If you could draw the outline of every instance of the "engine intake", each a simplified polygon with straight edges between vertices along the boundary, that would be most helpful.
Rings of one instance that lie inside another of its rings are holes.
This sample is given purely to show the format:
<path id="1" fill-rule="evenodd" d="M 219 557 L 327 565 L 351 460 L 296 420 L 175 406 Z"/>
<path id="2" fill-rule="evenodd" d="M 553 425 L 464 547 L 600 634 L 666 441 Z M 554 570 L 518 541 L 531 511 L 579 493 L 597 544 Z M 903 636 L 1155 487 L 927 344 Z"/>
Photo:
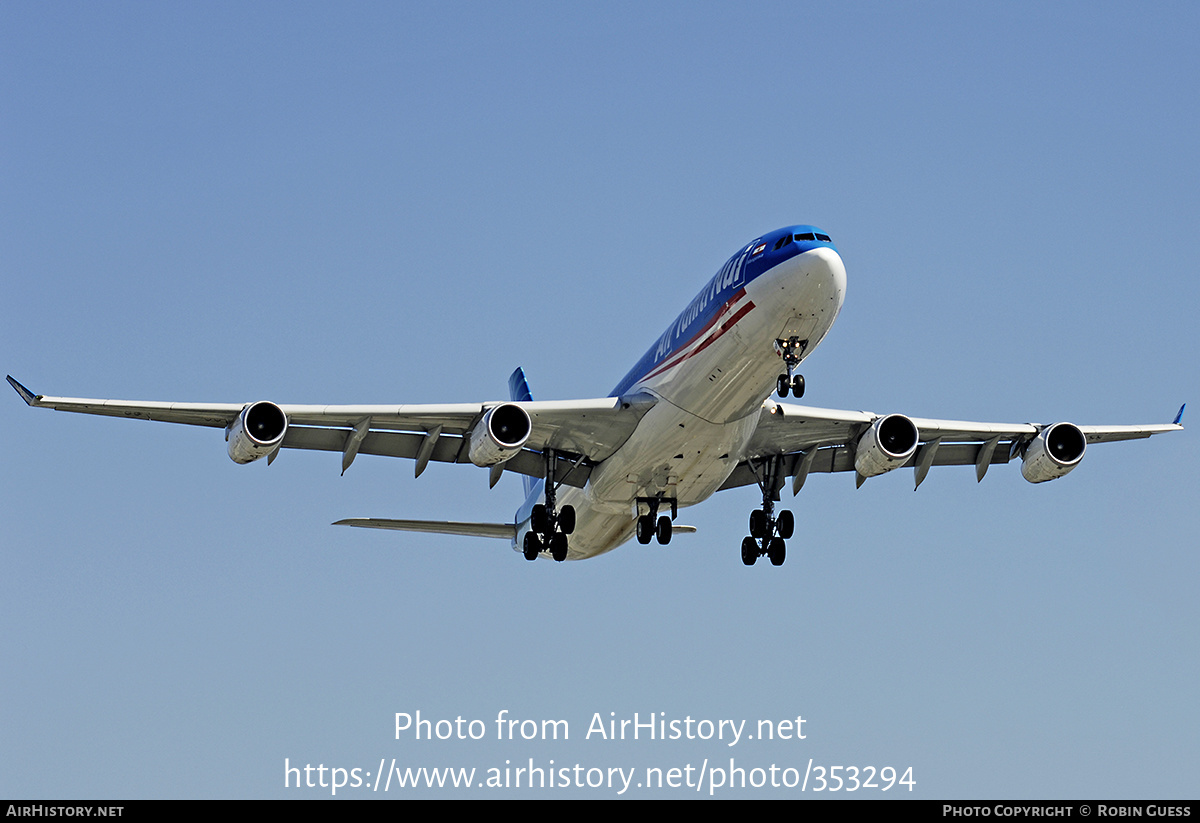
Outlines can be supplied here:
<path id="1" fill-rule="evenodd" d="M 246 464 L 267 456 L 281 444 L 286 432 L 288 423 L 286 415 L 278 405 L 265 401 L 259 401 L 245 407 L 227 430 L 228 452 L 231 459 L 238 464 Z"/>
<path id="2" fill-rule="evenodd" d="M 894 414 L 876 419 L 869 430 L 860 438 L 855 457 L 855 467 L 857 472 L 864 477 L 876 476 L 904 465 L 914 454 L 919 440 L 919 432 L 913 421 L 904 415 Z"/>
<path id="3" fill-rule="evenodd" d="M 1027 445 L 1024 452 L 1022 464 L 1022 473 L 1025 479 L 1033 484 L 1055 479 L 1068 473 L 1079 464 L 1086 450 L 1086 436 L 1076 425 L 1063 422 L 1044 427 L 1034 440 Z"/>
<path id="4" fill-rule="evenodd" d="M 480 467 L 493 466 L 518 454 L 530 436 L 532 425 L 529 415 L 522 407 L 512 404 L 501 404 L 488 410 L 471 432 L 469 454 L 470 461 Z"/>

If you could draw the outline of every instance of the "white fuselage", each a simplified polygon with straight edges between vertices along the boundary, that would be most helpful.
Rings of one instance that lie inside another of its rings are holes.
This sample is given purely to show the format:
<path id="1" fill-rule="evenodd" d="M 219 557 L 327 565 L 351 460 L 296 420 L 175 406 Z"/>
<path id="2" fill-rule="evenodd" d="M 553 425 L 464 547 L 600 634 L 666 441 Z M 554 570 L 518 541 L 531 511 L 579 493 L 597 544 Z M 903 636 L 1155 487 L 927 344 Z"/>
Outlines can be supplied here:
<path id="1" fill-rule="evenodd" d="M 659 401 L 646 413 L 631 436 L 614 454 L 594 468 L 585 488 L 560 488 L 557 503 L 576 508 L 577 524 L 569 543 L 568 559 L 585 559 L 611 550 L 633 537 L 640 498 L 675 499 L 680 507 L 698 504 L 713 494 L 747 455 L 745 450 L 759 423 L 763 403 L 771 394 L 784 367 L 774 348 L 774 340 L 795 337 L 809 341 L 804 355 L 810 354 L 830 329 L 843 303 L 846 281 L 842 259 L 832 247 L 818 247 L 798 254 L 756 275 L 726 301 L 698 333 L 680 334 L 687 322 L 705 303 L 707 287 L 658 341 L 658 358 L 626 393 L 645 392 Z M 519 530 L 513 547 L 520 550 L 533 504 L 544 497 L 540 482 L 517 515 Z M 686 342 L 675 348 L 673 337 L 686 337 Z"/>

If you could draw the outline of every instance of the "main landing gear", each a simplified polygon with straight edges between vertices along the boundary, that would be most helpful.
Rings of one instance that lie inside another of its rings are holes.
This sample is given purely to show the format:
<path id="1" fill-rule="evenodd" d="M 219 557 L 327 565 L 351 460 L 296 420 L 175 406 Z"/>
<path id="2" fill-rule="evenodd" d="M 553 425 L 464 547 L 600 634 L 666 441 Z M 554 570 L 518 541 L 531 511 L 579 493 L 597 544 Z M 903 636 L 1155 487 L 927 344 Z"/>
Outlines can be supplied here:
<path id="1" fill-rule="evenodd" d="M 786 339 L 777 339 L 774 344 L 776 351 L 783 359 L 787 374 L 779 375 L 777 382 L 777 393 L 782 398 L 786 398 L 790 391 L 798 399 L 803 397 L 805 389 L 805 383 L 803 375 L 793 374 L 794 370 L 802 360 L 809 340 L 793 336 Z"/>
<path id="2" fill-rule="evenodd" d="M 772 457 L 766 461 L 764 476 L 757 478 L 763 493 L 762 507 L 751 512 L 749 519 L 749 536 L 742 540 L 741 554 L 744 565 L 754 565 L 759 556 L 766 555 L 774 566 L 782 566 L 786 557 L 786 540 L 792 537 L 794 532 L 794 517 L 790 511 L 784 510 L 774 517 L 774 503 L 778 496 L 778 489 L 781 479 L 782 457 Z"/>
<path id="3" fill-rule="evenodd" d="M 665 515 L 659 516 L 658 511 L 660 503 L 667 502 L 658 497 L 651 498 L 638 498 L 636 503 L 648 505 L 649 513 L 638 516 L 636 524 L 636 536 L 639 543 L 648 545 L 655 537 L 660 545 L 667 545 L 671 540 L 673 528 L 673 521 L 677 514 L 678 509 L 676 500 L 670 499 L 671 513 L 669 517 Z"/>
<path id="4" fill-rule="evenodd" d="M 556 513 L 552 503 L 548 505 L 538 504 L 533 507 L 531 518 L 531 530 L 525 534 L 523 549 L 525 560 L 535 560 L 541 551 L 548 549 L 554 560 L 560 562 L 566 559 L 568 548 L 567 536 L 574 532 L 575 524 L 575 509 L 569 504 Z"/>
<path id="5" fill-rule="evenodd" d="M 565 560 L 568 552 L 568 535 L 573 533 L 576 523 L 576 513 L 573 506 L 565 505 L 560 511 L 556 507 L 556 494 L 557 488 L 554 482 L 555 455 L 552 450 L 547 450 L 545 489 L 545 504 L 536 504 L 531 511 L 530 531 L 524 536 L 523 553 L 526 560 L 533 561 L 544 550 L 548 550 L 555 561 L 561 562 Z"/>

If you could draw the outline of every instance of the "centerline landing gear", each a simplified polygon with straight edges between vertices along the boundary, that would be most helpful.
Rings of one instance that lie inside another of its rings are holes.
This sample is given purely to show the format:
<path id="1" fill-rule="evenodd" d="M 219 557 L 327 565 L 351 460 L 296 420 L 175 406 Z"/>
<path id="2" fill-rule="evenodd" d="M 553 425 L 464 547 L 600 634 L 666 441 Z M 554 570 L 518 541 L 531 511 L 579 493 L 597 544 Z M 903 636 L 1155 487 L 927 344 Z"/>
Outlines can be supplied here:
<path id="1" fill-rule="evenodd" d="M 793 375 L 794 370 L 802 360 L 809 341 L 795 336 L 784 339 L 776 339 L 774 344 L 776 352 L 783 358 L 787 374 L 779 375 L 777 382 L 777 392 L 781 398 L 787 397 L 790 390 L 797 399 L 804 397 L 805 383 L 803 375 Z"/>
<path id="2" fill-rule="evenodd" d="M 535 560 L 540 552 L 548 549 L 554 560 L 560 562 L 565 561 L 568 551 L 568 536 L 574 531 L 576 523 L 576 513 L 573 506 L 567 505 L 560 510 L 556 509 L 556 495 L 557 487 L 554 481 L 554 472 L 556 457 L 553 450 L 546 449 L 545 504 L 536 504 L 531 511 L 530 531 L 526 533 L 523 545 L 523 554 L 526 560 Z"/>
<path id="3" fill-rule="evenodd" d="M 649 512 L 638 517 L 636 523 L 636 535 L 638 542 L 645 545 L 650 543 L 652 539 L 657 538 L 659 545 L 667 545 L 671 540 L 673 528 L 673 521 L 677 514 L 678 509 L 676 499 L 666 501 L 659 497 L 637 498 L 637 503 L 647 505 Z M 671 516 L 658 515 L 659 505 L 664 502 L 670 502 L 671 508 Z"/>
<path id="4" fill-rule="evenodd" d="M 749 519 L 749 536 L 742 540 L 741 554 L 744 565 L 754 565 L 759 556 L 766 555 L 774 566 L 782 566 L 786 557 L 786 540 L 792 537 L 794 532 L 794 517 L 790 511 L 784 510 L 774 517 L 774 503 L 778 498 L 778 489 L 782 482 L 782 457 L 776 456 L 766 459 L 762 477 L 755 471 L 763 496 L 762 508 L 751 511 Z"/>

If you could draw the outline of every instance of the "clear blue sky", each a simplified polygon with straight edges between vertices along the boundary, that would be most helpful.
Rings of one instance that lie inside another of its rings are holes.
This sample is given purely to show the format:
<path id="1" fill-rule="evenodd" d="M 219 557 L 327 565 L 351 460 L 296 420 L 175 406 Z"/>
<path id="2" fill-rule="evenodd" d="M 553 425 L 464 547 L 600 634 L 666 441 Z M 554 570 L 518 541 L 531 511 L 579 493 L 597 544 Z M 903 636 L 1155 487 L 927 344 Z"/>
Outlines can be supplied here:
<path id="1" fill-rule="evenodd" d="M 7 3 L 0 6 L 0 349 L 3 369 L 42 394 L 163 400 L 361 403 L 479 401 L 504 397 L 508 372 L 522 364 L 536 398 L 593 397 L 609 390 L 732 251 L 762 232 L 801 221 L 832 234 L 849 270 L 843 316 L 805 367 L 811 405 L 971 420 L 1163 423 L 1197 393 L 1195 261 L 1200 10 L 1193 4 L 859 4 L 847 10 L 800 4 L 161 4 Z M 934 471 L 916 494 L 907 470 L 855 487 L 851 476 L 815 476 L 790 505 L 799 523 L 784 568 L 742 567 L 737 551 L 756 492 L 727 491 L 681 516 L 700 533 L 575 564 L 528 563 L 496 541 L 334 529 L 327 524 L 348 515 L 505 520 L 521 497 L 515 477 L 488 491 L 486 471 L 435 464 L 417 481 L 410 462 L 364 456 L 341 478 L 337 454 L 285 453 L 272 466 L 231 464 L 219 431 L 31 411 L 12 392 L 1 403 L 3 558 L 0 593 L 0 795 L 36 797 L 326 797 L 328 790 L 284 790 L 284 761 L 376 771 L 381 758 L 412 766 L 629 767 L 844 765 L 913 767 L 916 797 L 1194 797 L 1198 783 L 1197 451 L 1193 432 L 1094 448 L 1069 478 L 1034 487 L 1007 465 L 976 485 L 970 468 Z M 805 718 L 805 741 L 585 741 L 594 713 L 721 720 Z M 488 721 L 485 741 L 395 741 L 393 714 Z M 567 719 L 568 742 L 496 742 L 492 722 L 501 709 L 518 719 Z M 613 797 L 607 789 L 536 791 L 531 796 Z M 694 791 L 633 789 L 632 796 L 695 796 Z M 463 797 L 519 796 L 472 788 Z"/>

